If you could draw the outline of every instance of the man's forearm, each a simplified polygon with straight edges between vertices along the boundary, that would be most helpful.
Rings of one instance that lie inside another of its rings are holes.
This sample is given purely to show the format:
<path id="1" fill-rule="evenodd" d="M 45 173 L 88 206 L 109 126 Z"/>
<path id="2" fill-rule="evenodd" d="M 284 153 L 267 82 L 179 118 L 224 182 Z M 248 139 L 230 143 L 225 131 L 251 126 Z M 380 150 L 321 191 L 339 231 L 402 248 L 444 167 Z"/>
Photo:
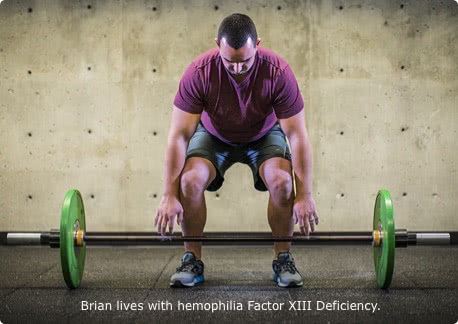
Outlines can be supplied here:
<path id="1" fill-rule="evenodd" d="M 189 141 L 184 136 L 177 137 L 169 135 L 168 143 L 167 147 L 165 163 L 164 190 L 164 196 L 172 196 L 179 197 L 179 187 L 180 175 L 184 167 L 186 156 L 186 152 Z"/>
<path id="2" fill-rule="evenodd" d="M 306 195 L 311 194 L 312 190 L 311 182 L 312 166 L 312 159 L 311 146 L 306 135 L 304 137 L 295 135 L 294 135 L 289 138 L 292 152 L 292 162 L 295 175 L 296 185 L 296 196 L 302 196 Z"/>

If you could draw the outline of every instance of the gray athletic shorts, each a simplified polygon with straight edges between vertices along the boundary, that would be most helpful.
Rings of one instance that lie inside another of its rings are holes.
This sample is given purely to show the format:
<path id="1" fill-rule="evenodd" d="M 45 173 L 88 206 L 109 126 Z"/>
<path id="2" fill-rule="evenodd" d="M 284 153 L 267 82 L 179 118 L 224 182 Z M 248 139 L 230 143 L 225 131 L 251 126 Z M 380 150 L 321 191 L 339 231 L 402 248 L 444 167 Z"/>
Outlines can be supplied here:
<path id="1" fill-rule="evenodd" d="M 252 171 L 255 188 L 260 191 L 268 191 L 259 174 L 259 169 L 262 163 L 267 160 L 274 157 L 280 157 L 291 161 L 291 153 L 284 134 L 277 122 L 265 136 L 253 142 L 238 144 L 228 144 L 211 135 L 200 122 L 189 143 L 187 151 L 187 158 L 194 157 L 200 157 L 209 160 L 216 167 L 217 175 L 207 188 L 208 191 L 217 191 L 222 185 L 224 181 L 224 174 L 233 164 L 238 162 L 249 165 Z"/>

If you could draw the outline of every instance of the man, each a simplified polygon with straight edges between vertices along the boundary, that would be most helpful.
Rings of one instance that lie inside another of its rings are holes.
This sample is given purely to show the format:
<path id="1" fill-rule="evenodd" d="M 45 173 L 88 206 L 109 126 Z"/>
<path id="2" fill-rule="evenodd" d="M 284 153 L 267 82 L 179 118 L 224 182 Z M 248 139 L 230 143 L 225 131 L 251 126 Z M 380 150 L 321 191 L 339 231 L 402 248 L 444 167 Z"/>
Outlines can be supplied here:
<path id="1" fill-rule="evenodd" d="M 205 190 L 217 191 L 223 183 L 225 171 L 236 162 L 248 164 L 253 172 L 254 185 L 257 190 L 269 191 L 268 220 L 273 236 L 292 236 L 295 222 L 299 224 L 301 232 L 307 235 L 314 230 L 319 221 L 311 190 L 311 151 L 304 120 L 303 101 L 296 79 L 288 64 L 281 58 L 269 50 L 261 48 L 254 23 L 247 15 L 233 14 L 224 19 L 218 29 L 217 48 L 210 50 L 194 60 L 183 75 L 175 98 L 165 164 L 165 189 L 154 223 L 161 235 L 166 234 L 167 224 L 172 234 L 176 216 L 184 236 L 201 236 L 206 222 Z M 174 287 L 192 286 L 203 281 L 204 264 L 201 260 L 201 242 L 184 242 L 185 253 L 176 273 L 172 275 L 170 285 Z M 274 279 L 281 287 L 302 286 L 303 282 L 289 250 L 291 244 L 287 242 L 274 242 L 275 257 L 273 261 Z M 296 183 L 296 194 L 293 187 L 292 168 L 294 168 Z M 287 144 L 285 134 L 290 142 L 292 154 Z"/>

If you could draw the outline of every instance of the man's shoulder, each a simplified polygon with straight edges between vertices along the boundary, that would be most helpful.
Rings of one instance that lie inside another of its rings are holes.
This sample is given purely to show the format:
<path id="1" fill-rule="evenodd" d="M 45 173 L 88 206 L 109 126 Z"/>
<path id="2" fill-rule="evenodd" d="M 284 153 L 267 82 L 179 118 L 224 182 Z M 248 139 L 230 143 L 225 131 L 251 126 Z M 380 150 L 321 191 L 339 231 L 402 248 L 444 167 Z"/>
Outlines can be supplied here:
<path id="1" fill-rule="evenodd" d="M 219 52 L 217 48 L 213 48 L 195 58 L 192 62 L 197 69 L 199 69 L 203 68 L 218 59 L 219 55 Z"/>
<path id="2" fill-rule="evenodd" d="M 271 50 L 263 47 L 258 47 L 257 52 L 262 64 L 272 65 L 273 66 L 277 69 L 283 70 L 284 69 L 288 66 L 288 63 L 281 57 L 277 54 Z"/>

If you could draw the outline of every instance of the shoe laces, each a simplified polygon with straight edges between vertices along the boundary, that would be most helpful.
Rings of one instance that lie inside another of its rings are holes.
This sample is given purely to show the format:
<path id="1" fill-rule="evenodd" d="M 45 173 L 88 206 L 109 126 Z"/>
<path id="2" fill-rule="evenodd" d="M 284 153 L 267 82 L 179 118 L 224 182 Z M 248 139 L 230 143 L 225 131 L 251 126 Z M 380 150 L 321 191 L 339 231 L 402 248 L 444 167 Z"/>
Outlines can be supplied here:
<path id="1" fill-rule="evenodd" d="M 203 266 L 200 262 L 196 260 L 191 260 L 193 261 L 185 261 L 178 267 L 176 269 L 177 272 L 192 272 L 197 274 L 203 271 Z"/>
<path id="2" fill-rule="evenodd" d="M 287 271 L 291 273 L 291 274 L 295 274 L 297 270 L 295 265 L 294 261 L 288 260 L 281 262 L 277 260 L 274 263 L 273 267 L 275 272 L 277 273 Z"/>

